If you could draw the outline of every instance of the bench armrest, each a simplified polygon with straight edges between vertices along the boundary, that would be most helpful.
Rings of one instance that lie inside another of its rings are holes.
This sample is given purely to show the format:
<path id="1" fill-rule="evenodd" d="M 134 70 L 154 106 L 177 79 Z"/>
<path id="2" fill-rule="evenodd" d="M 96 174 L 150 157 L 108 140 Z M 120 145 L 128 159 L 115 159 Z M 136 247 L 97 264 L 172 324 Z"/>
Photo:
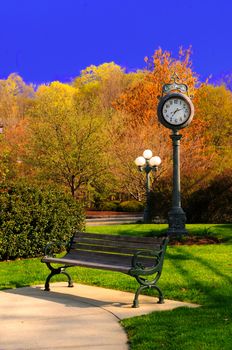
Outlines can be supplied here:
<path id="1" fill-rule="evenodd" d="M 142 251 L 137 251 L 132 258 L 132 267 L 130 271 L 130 274 L 135 276 L 136 275 L 150 275 L 161 270 L 162 266 L 161 251 L 153 250 L 140 250 Z M 142 261 L 144 257 L 151 257 L 151 265 L 149 266 L 144 266 Z"/>

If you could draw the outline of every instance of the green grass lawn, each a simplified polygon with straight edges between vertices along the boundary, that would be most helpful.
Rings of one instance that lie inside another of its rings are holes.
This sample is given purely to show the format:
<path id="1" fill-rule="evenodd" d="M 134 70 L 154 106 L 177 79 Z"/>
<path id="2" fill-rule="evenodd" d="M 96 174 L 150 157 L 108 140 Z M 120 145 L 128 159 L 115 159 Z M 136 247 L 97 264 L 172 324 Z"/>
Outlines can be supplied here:
<path id="1" fill-rule="evenodd" d="M 123 224 L 125 225 L 91 226 L 86 228 L 86 231 L 90 232 L 105 233 L 109 234 L 130 235 L 142 236 L 163 235 L 166 231 L 169 225 L 165 224 Z M 197 236 L 201 237 L 206 236 L 211 237 L 215 237 L 226 242 L 232 242 L 232 224 L 187 224 L 186 226 L 189 236 Z"/>
<path id="2" fill-rule="evenodd" d="M 178 350 L 205 350 L 231 350 L 232 326 L 232 249 L 231 241 L 232 237 L 232 225 L 187 225 L 190 235 L 205 235 L 206 233 L 221 239 L 224 243 L 208 245 L 178 246 L 169 246 L 165 259 L 163 272 L 159 284 L 166 298 L 198 303 L 203 305 L 198 309 L 181 308 L 170 311 L 152 313 L 148 315 L 124 320 L 122 323 L 128 334 L 132 350 L 153 350 L 157 349 Z M 27 259 L 0 263 L 0 289 L 20 287 L 35 284 L 43 283 L 48 273 L 46 265 L 40 263 L 40 259 Z M 127 291 L 135 291 L 137 284 L 132 278 L 123 274 L 74 267 L 70 271 L 75 282 L 89 284 Z M 129 225 L 89 227 L 86 231 L 117 234 L 138 235 L 146 236 L 155 233 L 161 234 L 165 229 L 165 225 L 144 225 Z M 53 279 L 53 281 L 64 280 L 64 276 L 60 276 Z"/>

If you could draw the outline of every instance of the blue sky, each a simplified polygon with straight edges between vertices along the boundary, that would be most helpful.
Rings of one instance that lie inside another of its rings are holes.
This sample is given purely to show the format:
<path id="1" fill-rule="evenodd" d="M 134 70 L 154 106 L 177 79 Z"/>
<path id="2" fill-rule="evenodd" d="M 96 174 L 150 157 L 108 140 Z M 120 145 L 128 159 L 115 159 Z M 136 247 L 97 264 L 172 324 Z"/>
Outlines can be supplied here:
<path id="1" fill-rule="evenodd" d="M 98 65 L 105 62 L 113 61 L 130 71 L 145 67 L 144 56 L 151 56 L 158 47 L 171 52 L 176 57 L 180 46 L 187 48 L 192 44 L 192 54 L 193 67 L 202 80 L 212 74 L 215 78 L 226 72 L 232 72 L 232 1 L 228 0 L 190 0 L 186 1 L 174 0 L 159 1 L 155 0 L 1 0 L 0 13 L 0 79 L 6 78 L 10 73 L 15 72 L 21 75 L 26 82 L 40 83 L 57 80 L 68 81 L 79 74 L 81 70 L 92 64 Z"/>

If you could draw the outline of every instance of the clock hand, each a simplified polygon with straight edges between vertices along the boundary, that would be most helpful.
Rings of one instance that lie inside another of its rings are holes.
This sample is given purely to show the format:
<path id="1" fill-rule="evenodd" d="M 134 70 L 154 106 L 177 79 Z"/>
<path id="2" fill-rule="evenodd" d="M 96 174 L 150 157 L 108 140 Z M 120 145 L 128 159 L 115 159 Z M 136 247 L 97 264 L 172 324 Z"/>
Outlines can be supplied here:
<path id="1" fill-rule="evenodd" d="M 178 110 L 177 108 L 176 110 L 172 112 L 172 116 L 174 116 L 174 115 Z"/>
<path id="2" fill-rule="evenodd" d="M 173 113 L 172 111 L 172 115 L 173 117 L 175 113 L 182 110 L 184 108 L 179 109 L 178 107 Z"/>

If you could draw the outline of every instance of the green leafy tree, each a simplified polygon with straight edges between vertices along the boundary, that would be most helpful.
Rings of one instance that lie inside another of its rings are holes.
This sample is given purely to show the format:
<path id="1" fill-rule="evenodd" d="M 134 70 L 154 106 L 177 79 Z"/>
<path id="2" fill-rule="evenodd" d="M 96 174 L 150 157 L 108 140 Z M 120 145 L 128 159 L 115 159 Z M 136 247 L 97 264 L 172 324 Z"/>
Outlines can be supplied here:
<path id="1" fill-rule="evenodd" d="M 101 176 L 106 166 L 106 163 L 103 150 L 106 145 L 104 129 L 104 122 L 101 117 L 93 114 L 87 114 L 81 113 L 76 103 L 77 89 L 71 86 L 57 82 L 53 82 L 48 86 L 43 85 L 39 87 L 34 104 L 30 111 L 31 115 L 30 122 L 30 127 L 31 147 L 30 154 L 32 163 L 40 170 L 39 175 L 53 181 L 61 184 L 70 189 L 72 196 L 80 193 L 83 188 L 97 177 Z"/>

